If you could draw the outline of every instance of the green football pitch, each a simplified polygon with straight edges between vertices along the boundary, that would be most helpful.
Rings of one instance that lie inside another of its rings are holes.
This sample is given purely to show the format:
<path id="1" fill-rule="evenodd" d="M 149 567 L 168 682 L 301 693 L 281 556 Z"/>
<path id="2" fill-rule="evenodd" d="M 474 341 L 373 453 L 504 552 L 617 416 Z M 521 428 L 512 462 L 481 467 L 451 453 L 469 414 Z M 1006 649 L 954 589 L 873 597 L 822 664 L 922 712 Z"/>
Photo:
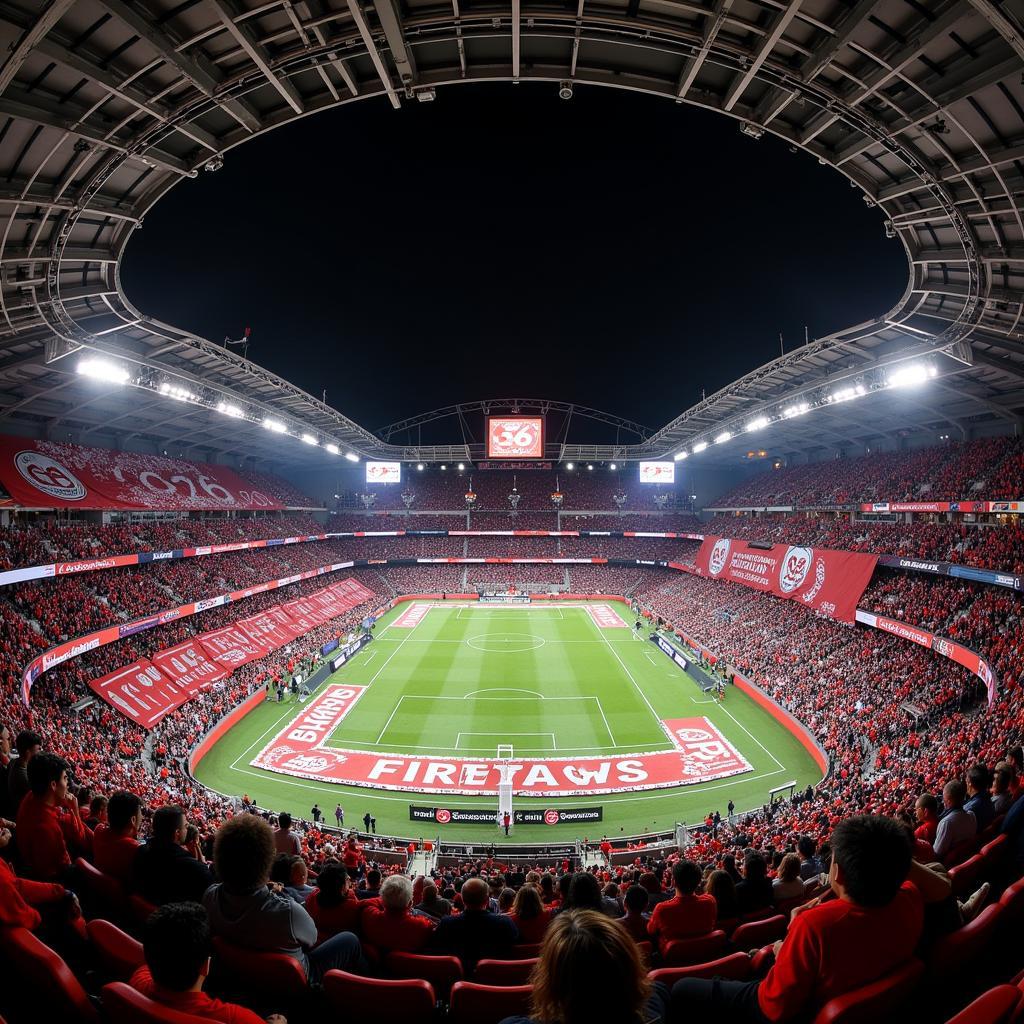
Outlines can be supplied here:
<path id="1" fill-rule="evenodd" d="M 817 765 L 789 731 L 732 686 L 720 705 L 648 641 L 636 637 L 628 627 L 602 628 L 583 605 L 476 605 L 434 603 L 412 628 L 395 624 L 412 606 L 404 603 L 377 623 L 375 640 L 320 686 L 336 683 L 367 688 L 324 742 L 328 749 L 472 759 L 494 758 L 499 745 L 511 744 L 517 758 L 615 757 L 630 753 L 674 750 L 660 720 L 706 718 L 749 764 L 751 770 L 729 777 L 668 789 L 561 797 L 515 797 L 517 810 L 602 805 L 604 821 L 594 825 L 516 825 L 515 841 L 567 842 L 585 834 L 619 836 L 671 829 L 676 821 L 698 822 L 716 808 L 724 815 L 730 798 L 740 811 L 765 804 L 770 789 L 791 781 L 802 787 L 821 779 Z M 379 833 L 409 836 L 440 834 L 443 840 L 488 842 L 501 839 L 501 830 L 492 825 L 450 824 L 441 828 L 410 820 L 408 805 L 495 809 L 497 798 L 388 791 L 292 777 L 253 766 L 250 762 L 311 705 L 262 703 L 215 745 L 196 768 L 197 779 L 214 790 L 234 796 L 247 793 L 262 806 L 307 818 L 314 801 L 323 808 L 331 825 L 336 804 L 343 804 L 346 827 L 358 826 L 367 811 L 376 818 Z M 625 607 L 609 601 L 615 615 Z"/>

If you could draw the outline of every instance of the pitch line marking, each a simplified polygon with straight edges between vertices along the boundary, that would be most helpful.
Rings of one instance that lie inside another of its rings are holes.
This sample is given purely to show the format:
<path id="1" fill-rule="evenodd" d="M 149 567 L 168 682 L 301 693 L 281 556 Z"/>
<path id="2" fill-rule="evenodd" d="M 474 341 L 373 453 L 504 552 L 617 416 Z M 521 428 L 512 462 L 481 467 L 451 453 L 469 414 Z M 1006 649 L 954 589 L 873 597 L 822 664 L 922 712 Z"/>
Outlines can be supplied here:
<path id="1" fill-rule="evenodd" d="M 650 711 L 655 721 L 660 723 L 661 718 L 651 704 L 649 700 L 611 643 L 589 615 L 586 617 L 594 629 L 597 629 L 601 638 L 605 642 L 638 693 Z"/>
<path id="2" fill-rule="evenodd" d="M 595 697 L 601 717 L 611 742 L 612 747 L 618 746 L 612 732 L 599 697 Z"/>
<path id="3" fill-rule="evenodd" d="M 534 696 L 542 700 L 547 699 L 544 695 L 535 691 L 520 688 L 494 687 L 472 691 L 464 696 L 468 699 L 479 694 L 492 692 L 523 693 Z M 494 699 L 502 699 L 500 698 L 491 698 Z"/>

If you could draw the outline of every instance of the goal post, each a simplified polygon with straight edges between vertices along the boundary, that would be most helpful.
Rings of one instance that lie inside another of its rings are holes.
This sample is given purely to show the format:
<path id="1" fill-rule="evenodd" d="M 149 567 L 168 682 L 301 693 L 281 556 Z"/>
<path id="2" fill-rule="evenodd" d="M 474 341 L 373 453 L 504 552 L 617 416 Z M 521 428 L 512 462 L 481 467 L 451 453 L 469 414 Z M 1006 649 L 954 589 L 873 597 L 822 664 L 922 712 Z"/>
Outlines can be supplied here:
<path id="1" fill-rule="evenodd" d="M 500 828 L 503 824 L 505 814 L 509 815 L 510 824 L 513 819 L 512 792 L 512 780 L 509 766 L 514 756 L 513 744 L 502 744 L 497 746 L 496 760 L 499 774 L 498 795 L 498 804 L 496 818 L 496 823 Z"/>

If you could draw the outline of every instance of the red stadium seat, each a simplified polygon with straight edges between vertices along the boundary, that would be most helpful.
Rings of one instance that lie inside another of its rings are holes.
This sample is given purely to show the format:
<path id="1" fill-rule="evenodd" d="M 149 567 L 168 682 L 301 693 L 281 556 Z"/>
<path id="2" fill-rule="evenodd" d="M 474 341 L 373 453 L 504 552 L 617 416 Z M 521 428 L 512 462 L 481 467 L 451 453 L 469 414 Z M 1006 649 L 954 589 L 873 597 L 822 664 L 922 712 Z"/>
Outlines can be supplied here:
<path id="1" fill-rule="evenodd" d="M 87 923 L 87 934 L 91 945 L 106 974 L 118 981 L 127 981 L 138 967 L 145 962 L 142 944 L 110 922 L 102 919 L 95 919 Z"/>
<path id="2" fill-rule="evenodd" d="M 932 949 L 928 961 L 929 971 L 934 978 L 949 978 L 965 976 L 974 962 L 986 952 L 999 921 L 1002 909 L 998 904 L 986 907 L 973 921 L 961 928 L 938 939 Z"/>
<path id="3" fill-rule="evenodd" d="M 763 907 L 753 910 L 741 915 L 739 920 L 741 924 L 762 920 L 777 915 L 777 908 L 773 905 Z"/>
<path id="4" fill-rule="evenodd" d="M 924 966 L 920 960 L 912 959 L 899 968 L 882 978 L 829 1001 L 815 1015 L 812 1024 L 872 1024 L 881 1019 L 889 1019 L 898 1008 L 909 998 L 923 975 Z"/>
<path id="5" fill-rule="evenodd" d="M 341 1020 L 373 1021 L 377 1024 L 429 1024 L 434 1014 L 436 1001 L 432 985 L 421 979 L 406 979 L 386 980 L 362 977 L 339 970 L 330 970 L 323 976 L 324 993 Z"/>
<path id="6" fill-rule="evenodd" d="M 1009 841 L 1007 835 L 998 835 L 980 849 L 980 854 L 984 862 L 983 877 L 990 879 L 1001 876 L 1008 865 L 1009 855 Z"/>
<path id="7" fill-rule="evenodd" d="M 439 956 L 408 953 L 391 953 L 386 957 L 385 968 L 389 976 L 396 979 L 421 979 L 429 982 L 440 1000 L 447 1001 L 451 987 L 455 982 L 463 980 L 463 968 L 460 960 L 453 956 Z"/>
<path id="8" fill-rule="evenodd" d="M 1007 888 L 1003 893 L 998 905 L 1001 909 L 1000 929 L 1015 929 L 1024 919 L 1024 879 L 1020 879 Z"/>
<path id="9" fill-rule="evenodd" d="M 532 971 L 538 962 L 536 958 L 531 959 L 511 960 L 483 959 L 479 961 L 473 975 L 473 981 L 479 985 L 500 986 L 515 986 L 529 984 Z"/>
<path id="10" fill-rule="evenodd" d="M 214 956 L 213 960 L 217 978 L 220 983 L 255 996 L 265 995 L 283 999 L 304 997 L 307 991 L 307 978 L 302 965 L 294 958 L 285 954 L 250 950 L 230 944 L 215 936 L 213 940 Z"/>
<path id="11" fill-rule="evenodd" d="M 499 987 L 483 985 L 462 981 L 452 987 L 448 1019 L 449 1024 L 497 1024 L 505 1018 L 511 1016 L 528 1015 L 532 985 Z"/>
<path id="12" fill-rule="evenodd" d="M 100 871 L 83 858 L 77 858 L 74 863 L 74 871 L 84 910 L 89 917 L 122 920 L 126 913 L 127 905 L 125 890 L 118 880 Z"/>
<path id="13" fill-rule="evenodd" d="M 98 1024 L 100 1018 L 98 1012 L 79 982 L 61 957 L 24 928 L 1 928 L 0 933 L 0 949 L 8 977 L 17 979 L 18 989 L 31 993 L 35 1018 L 82 1024 Z"/>
<path id="14" fill-rule="evenodd" d="M 963 863 L 972 856 L 977 848 L 977 837 L 964 841 L 951 848 L 948 852 L 942 859 L 943 863 L 948 869 Z"/>
<path id="15" fill-rule="evenodd" d="M 112 1024 L 209 1024 L 209 1018 L 201 1017 L 171 1009 L 151 1000 L 126 984 L 117 981 L 104 986 L 101 991 L 101 995 L 106 1018 Z"/>
<path id="16" fill-rule="evenodd" d="M 1023 997 L 1019 989 L 1012 985 L 998 985 L 984 993 L 948 1021 L 947 1024 L 1006 1024 L 1013 1019 L 1015 1012 L 1020 1005 Z"/>
<path id="17" fill-rule="evenodd" d="M 670 988 L 676 981 L 686 978 L 696 978 L 711 979 L 715 977 L 743 981 L 748 980 L 753 976 L 752 959 L 746 952 L 736 952 L 725 957 L 705 963 L 684 967 L 675 967 L 661 968 L 648 973 L 652 981 L 666 983 Z"/>
<path id="18" fill-rule="evenodd" d="M 134 922 L 140 927 L 145 924 L 148 919 L 157 908 L 154 904 L 150 903 L 141 896 L 137 894 L 131 894 L 129 897 L 129 906 L 130 914 Z"/>
<path id="19" fill-rule="evenodd" d="M 981 854 L 976 854 L 964 862 L 951 868 L 949 872 L 949 877 L 952 885 L 953 895 L 960 899 L 967 896 L 977 888 L 978 881 L 984 869 L 984 859 Z"/>
<path id="20" fill-rule="evenodd" d="M 507 959 L 531 959 L 537 957 L 539 954 L 541 943 L 534 943 L 532 944 L 520 944 L 513 946 Z"/>
<path id="21" fill-rule="evenodd" d="M 662 960 L 665 966 L 686 966 L 703 963 L 717 958 L 727 951 L 729 942 L 724 931 L 719 929 L 699 937 L 675 940 L 667 944 Z"/>
<path id="22" fill-rule="evenodd" d="M 742 924 L 732 934 L 731 941 L 738 951 L 746 951 L 757 949 L 781 939 L 785 936 L 788 925 L 788 918 L 781 914 L 764 920 Z"/>

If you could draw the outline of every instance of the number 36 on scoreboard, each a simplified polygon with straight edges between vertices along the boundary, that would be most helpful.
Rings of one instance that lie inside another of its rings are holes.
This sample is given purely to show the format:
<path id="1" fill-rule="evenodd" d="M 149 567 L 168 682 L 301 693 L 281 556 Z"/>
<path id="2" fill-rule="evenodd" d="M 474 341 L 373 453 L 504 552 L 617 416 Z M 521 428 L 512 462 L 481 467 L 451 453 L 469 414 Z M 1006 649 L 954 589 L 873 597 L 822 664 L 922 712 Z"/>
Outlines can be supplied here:
<path id="1" fill-rule="evenodd" d="M 544 458 L 544 422 L 542 417 L 504 416 L 489 416 L 487 422 L 488 443 L 487 448 L 487 457 L 491 459 Z"/>

